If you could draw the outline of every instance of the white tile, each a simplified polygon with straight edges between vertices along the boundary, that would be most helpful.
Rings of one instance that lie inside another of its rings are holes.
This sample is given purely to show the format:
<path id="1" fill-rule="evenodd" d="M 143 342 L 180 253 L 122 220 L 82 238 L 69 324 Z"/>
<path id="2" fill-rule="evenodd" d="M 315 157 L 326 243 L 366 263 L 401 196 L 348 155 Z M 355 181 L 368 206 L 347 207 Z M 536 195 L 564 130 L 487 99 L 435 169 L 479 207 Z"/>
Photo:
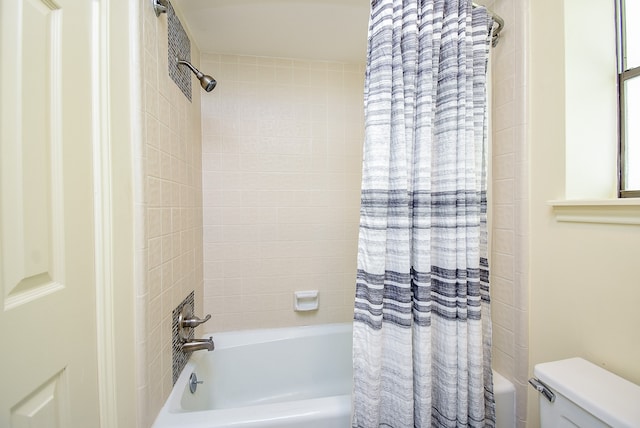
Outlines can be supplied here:
<path id="1" fill-rule="evenodd" d="M 496 323 L 493 327 L 492 331 L 493 345 L 494 349 L 497 349 L 510 356 L 513 352 L 515 341 L 514 332 L 507 329 Z"/>
<path id="2" fill-rule="evenodd" d="M 514 282 L 501 277 L 498 277 L 492 274 L 490 278 L 490 289 L 492 301 L 498 301 L 510 306 L 514 306 Z"/>
<path id="3" fill-rule="evenodd" d="M 515 184 L 514 179 L 502 179 L 500 180 L 494 180 L 492 192 L 493 200 L 494 204 L 512 204 L 515 198 Z"/>
<path id="4" fill-rule="evenodd" d="M 513 205 L 509 204 L 504 204 L 500 205 L 496 205 L 492 206 L 493 217 L 492 222 L 493 220 L 492 226 L 494 229 L 502 229 L 513 230 L 515 223 L 514 217 L 514 213 L 515 209 Z"/>
<path id="5" fill-rule="evenodd" d="M 515 242 L 514 233 L 512 230 L 496 229 L 493 232 L 493 251 L 500 253 L 514 255 Z"/>
<path id="6" fill-rule="evenodd" d="M 493 179 L 496 180 L 512 178 L 515 178 L 516 173 L 515 156 L 513 153 L 510 153 L 501 155 L 494 156 L 493 163 Z"/>
<path id="7" fill-rule="evenodd" d="M 509 255 L 500 253 L 495 253 L 492 258 L 492 266 L 491 268 L 493 275 L 509 280 L 513 280 L 515 276 L 515 260 L 513 255 Z"/>
<path id="8" fill-rule="evenodd" d="M 495 326 L 499 326 L 509 331 L 513 332 L 515 328 L 515 313 L 513 307 L 510 306 L 497 301 L 492 303 L 492 320 Z"/>
<path id="9" fill-rule="evenodd" d="M 513 128 L 506 128 L 508 129 L 496 130 L 494 129 L 492 144 L 492 149 L 494 157 L 508 153 L 514 153 L 516 146 L 516 130 Z"/>
<path id="10" fill-rule="evenodd" d="M 514 357 L 503 352 L 498 349 L 493 348 L 493 361 L 492 361 L 494 369 L 504 376 L 508 378 L 513 378 L 514 374 Z"/>

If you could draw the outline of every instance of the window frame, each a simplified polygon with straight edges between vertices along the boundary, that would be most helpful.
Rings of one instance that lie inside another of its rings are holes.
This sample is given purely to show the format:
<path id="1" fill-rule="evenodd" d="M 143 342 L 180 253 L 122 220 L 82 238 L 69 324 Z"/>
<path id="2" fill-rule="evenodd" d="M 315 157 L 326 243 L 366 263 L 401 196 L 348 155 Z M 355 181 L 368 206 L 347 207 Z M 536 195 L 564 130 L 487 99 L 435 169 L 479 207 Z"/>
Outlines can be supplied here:
<path id="1" fill-rule="evenodd" d="M 627 69 L 626 58 L 626 32 L 625 5 L 625 0 L 615 0 L 616 13 L 617 45 L 616 50 L 618 74 L 618 123 L 619 127 L 618 168 L 618 193 L 620 198 L 635 198 L 640 197 L 640 189 L 631 190 L 627 190 L 625 181 L 627 168 L 626 149 L 626 105 L 625 82 L 634 78 L 639 78 L 640 74 L 640 66 Z"/>

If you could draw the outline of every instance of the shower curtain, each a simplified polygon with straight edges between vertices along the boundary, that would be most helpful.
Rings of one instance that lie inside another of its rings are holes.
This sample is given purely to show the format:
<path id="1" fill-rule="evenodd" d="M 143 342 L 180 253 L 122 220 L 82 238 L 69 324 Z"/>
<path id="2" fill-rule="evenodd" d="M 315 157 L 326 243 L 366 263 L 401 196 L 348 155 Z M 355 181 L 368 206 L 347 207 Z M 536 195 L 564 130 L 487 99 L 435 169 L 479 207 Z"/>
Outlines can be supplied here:
<path id="1" fill-rule="evenodd" d="M 354 326 L 354 382 L 352 427 L 493 427 L 495 423 L 490 351 L 491 341 L 487 250 L 486 197 L 486 143 L 487 139 L 486 74 L 492 21 L 485 8 L 475 8 L 466 0 L 372 0 L 365 91 L 365 136 Z"/>

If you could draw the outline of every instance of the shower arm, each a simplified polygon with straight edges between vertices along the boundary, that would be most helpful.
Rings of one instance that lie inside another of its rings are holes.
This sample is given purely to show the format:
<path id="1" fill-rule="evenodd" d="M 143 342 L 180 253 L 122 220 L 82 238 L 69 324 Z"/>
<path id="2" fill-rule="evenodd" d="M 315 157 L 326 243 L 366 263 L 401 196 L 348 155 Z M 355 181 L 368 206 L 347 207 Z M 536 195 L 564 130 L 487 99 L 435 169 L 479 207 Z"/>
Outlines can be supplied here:
<path id="1" fill-rule="evenodd" d="M 190 62 L 176 58 L 177 64 L 180 65 L 184 65 L 191 69 L 191 71 L 195 74 L 198 79 L 201 79 L 204 75 L 203 73 L 193 66 Z"/>
<path id="2" fill-rule="evenodd" d="M 184 65 L 188 67 L 195 75 L 200 82 L 201 87 L 206 91 L 209 92 L 214 89 L 217 84 L 216 80 L 212 76 L 206 75 L 192 65 L 189 61 L 185 60 L 181 60 L 180 58 L 176 57 L 176 67 L 180 65 Z"/>

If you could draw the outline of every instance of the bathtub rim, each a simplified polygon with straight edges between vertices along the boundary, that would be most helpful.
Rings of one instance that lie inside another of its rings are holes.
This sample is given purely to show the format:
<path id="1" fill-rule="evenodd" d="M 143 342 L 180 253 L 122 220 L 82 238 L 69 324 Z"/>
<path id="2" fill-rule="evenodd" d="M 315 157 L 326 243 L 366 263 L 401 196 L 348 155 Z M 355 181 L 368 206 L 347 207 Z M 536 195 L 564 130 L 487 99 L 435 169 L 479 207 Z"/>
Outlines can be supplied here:
<path id="1" fill-rule="evenodd" d="M 216 349 L 221 349 L 278 341 L 303 337 L 319 336 L 352 331 L 352 322 L 345 323 L 332 323 L 285 327 L 264 328 L 218 332 L 211 332 L 201 335 L 202 338 L 214 337 L 213 338 Z M 192 354 L 191 360 L 196 354 Z"/>
<path id="2" fill-rule="evenodd" d="M 268 420 L 272 422 L 280 420 L 286 421 L 295 418 L 303 422 L 308 419 L 313 419 L 321 415 L 325 417 L 334 417 L 342 413 L 351 411 L 351 400 L 350 395 L 343 395 L 310 399 L 256 406 L 252 406 L 251 420 L 242 422 L 242 427 L 248 426 Z M 209 410 L 186 412 L 169 412 L 163 408 L 156 418 L 151 428 L 165 428 L 183 426 L 190 428 L 201 428 L 231 427 L 238 423 L 238 415 L 248 416 L 245 408 L 235 408 L 216 410 L 216 420 L 203 419 L 203 415 L 208 414 Z"/>

